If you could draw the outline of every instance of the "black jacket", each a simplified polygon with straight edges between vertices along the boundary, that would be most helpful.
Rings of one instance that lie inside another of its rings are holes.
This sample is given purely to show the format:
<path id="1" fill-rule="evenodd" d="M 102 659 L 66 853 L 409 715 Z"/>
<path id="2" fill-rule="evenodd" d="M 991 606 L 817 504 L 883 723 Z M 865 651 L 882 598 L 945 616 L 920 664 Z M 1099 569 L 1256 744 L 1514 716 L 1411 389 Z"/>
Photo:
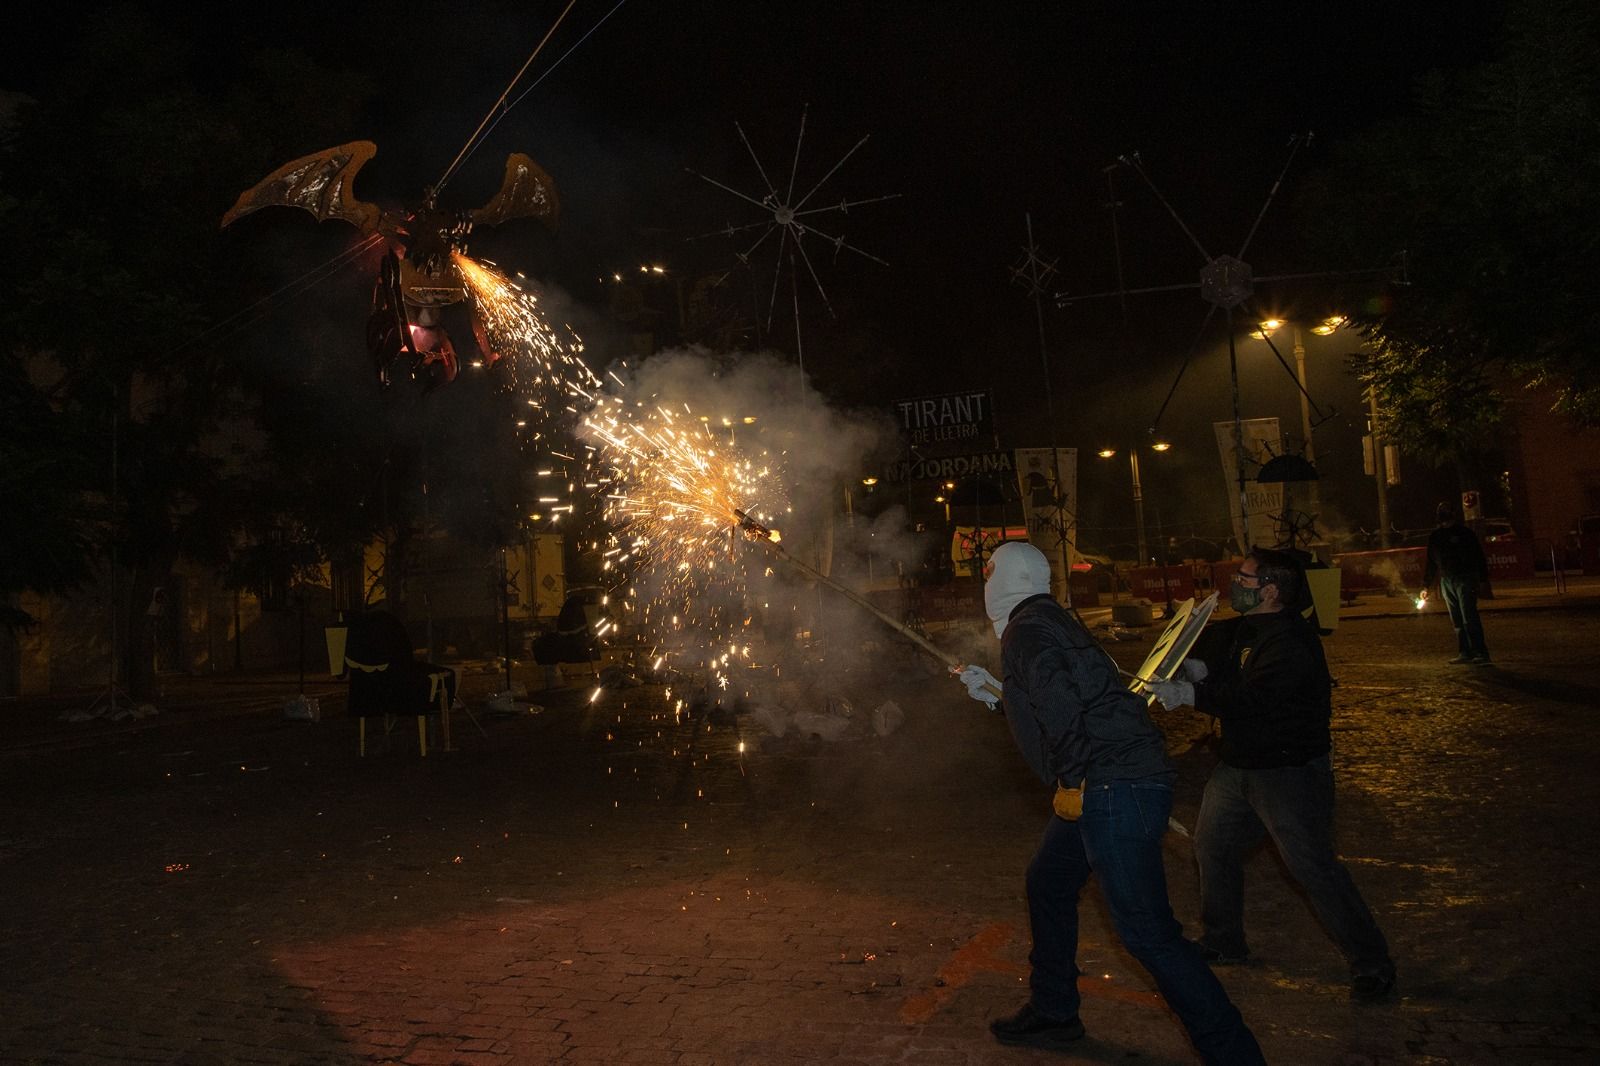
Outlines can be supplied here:
<path id="1" fill-rule="evenodd" d="M 1330 751 L 1331 681 L 1320 639 L 1310 623 L 1288 610 L 1232 618 L 1208 628 L 1206 647 L 1226 650 L 1198 655 L 1208 667 L 1208 677 L 1195 686 L 1195 708 L 1219 719 L 1222 725 L 1220 755 L 1223 762 L 1236 768 L 1259 769 L 1301 765 Z"/>
<path id="2" fill-rule="evenodd" d="M 1424 585 L 1432 585 L 1440 575 L 1453 579 L 1475 579 L 1486 583 L 1488 578 L 1487 561 L 1478 539 L 1471 529 L 1458 522 L 1436 528 L 1430 536 L 1427 551 L 1424 580 Z"/>
<path id="3" fill-rule="evenodd" d="M 1147 714 L 1145 701 L 1131 692 L 1120 680 L 1114 661 L 1096 644 L 1082 625 L 1048 594 L 1042 594 L 1023 601 L 1012 612 L 1002 638 L 1004 709 L 1013 737 L 1027 762 L 1045 783 L 1076 787 L 1086 779 L 1089 785 L 1156 778 L 1170 782 L 1175 775 L 1166 756 L 1164 738 Z"/>

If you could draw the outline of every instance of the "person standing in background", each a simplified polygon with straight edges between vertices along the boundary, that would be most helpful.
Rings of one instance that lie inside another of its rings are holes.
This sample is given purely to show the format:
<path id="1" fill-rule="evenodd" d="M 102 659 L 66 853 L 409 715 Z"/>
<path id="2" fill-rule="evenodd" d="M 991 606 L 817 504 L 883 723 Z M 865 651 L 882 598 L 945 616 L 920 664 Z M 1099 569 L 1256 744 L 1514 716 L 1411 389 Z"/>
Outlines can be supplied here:
<path id="1" fill-rule="evenodd" d="M 1476 534 L 1461 522 L 1459 515 L 1451 504 L 1442 501 L 1437 508 L 1438 527 L 1429 537 L 1423 587 L 1418 598 L 1424 601 L 1436 579 L 1458 639 L 1458 654 L 1448 661 L 1452 664 L 1486 664 L 1490 662 L 1477 603 L 1480 591 L 1488 585 L 1487 560 Z"/>

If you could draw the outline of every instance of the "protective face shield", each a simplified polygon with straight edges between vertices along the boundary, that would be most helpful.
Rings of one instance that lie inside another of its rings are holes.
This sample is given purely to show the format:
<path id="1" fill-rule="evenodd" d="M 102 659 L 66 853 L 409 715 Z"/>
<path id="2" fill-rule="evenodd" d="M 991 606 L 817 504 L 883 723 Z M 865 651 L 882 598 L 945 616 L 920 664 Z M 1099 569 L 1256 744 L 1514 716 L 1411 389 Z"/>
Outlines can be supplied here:
<path id="1" fill-rule="evenodd" d="M 1023 541 L 1002 543 L 991 555 L 992 571 L 985 585 L 985 608 L 997 635 L 1002 635 L 1013 609 L 1024 600 L 1050 591 L 1050 570 L 1048 560 L 1038 549 Z"/>

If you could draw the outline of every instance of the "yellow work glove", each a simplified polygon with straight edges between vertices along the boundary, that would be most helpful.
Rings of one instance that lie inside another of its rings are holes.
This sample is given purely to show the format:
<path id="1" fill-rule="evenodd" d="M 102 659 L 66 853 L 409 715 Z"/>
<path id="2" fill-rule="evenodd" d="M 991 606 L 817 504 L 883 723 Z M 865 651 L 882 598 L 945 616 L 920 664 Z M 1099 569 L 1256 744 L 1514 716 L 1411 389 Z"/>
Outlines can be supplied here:
<path id="1" fill-rule="evenodd" d="M 1053 797 L 1053 809 L 1056 816 L 1069 821 L 1075 821 L 1081 816 L 1083 799 L 1081 788 L 1066 788 L 1058 785 Z"/>

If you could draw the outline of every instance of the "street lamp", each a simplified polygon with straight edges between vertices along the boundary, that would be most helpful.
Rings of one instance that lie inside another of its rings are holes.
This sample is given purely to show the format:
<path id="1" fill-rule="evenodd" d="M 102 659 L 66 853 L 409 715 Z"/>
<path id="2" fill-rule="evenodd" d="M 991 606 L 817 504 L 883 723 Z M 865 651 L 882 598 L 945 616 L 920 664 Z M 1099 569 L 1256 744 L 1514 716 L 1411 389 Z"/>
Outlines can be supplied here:
<path id="1" fill-rule="evenodd" d="M 1137 547 L 1140 566 L 1146 565 L 1149 560 L 1144 519 L 1142 489 L 1137 447 L 1129 447 L 1128 451 L 1132 484 L 1132 493 L 1135 512 Z M 1172 445 L 1164 441 L 1157 441 L 1148 445 L 1152 451 L 1162 452 L 1169 450 Z M 1118 449 L 1106 447 L 1099 450 L 1096 455 L 1103 459 L 1114 458 Z"/>
<path id="2" fill-rule="evenodd" d="M 1315 467 L 1315 456 L 1310 397 L 1307 387 L 1306 364 L 1305 360 L 1306 354 L 1301 326 L 1293 323 L 1293 352 L 1295 359 L 1306 461 Z M 1346 323 L 1347 319 L 1342 315 L 1331 315 L 1309 328 L 1311 332 L 1320 336 L 1330 336 Z M 1260 339 L 1265 340 L 1287 324 L 1283 319 L 1269 318 L 1259 323 L 1256 334 Z M 1313 514 L 1321 509 L 1317 483 L 1313 480 L 1309 487 L 1310 504 Z"/>

